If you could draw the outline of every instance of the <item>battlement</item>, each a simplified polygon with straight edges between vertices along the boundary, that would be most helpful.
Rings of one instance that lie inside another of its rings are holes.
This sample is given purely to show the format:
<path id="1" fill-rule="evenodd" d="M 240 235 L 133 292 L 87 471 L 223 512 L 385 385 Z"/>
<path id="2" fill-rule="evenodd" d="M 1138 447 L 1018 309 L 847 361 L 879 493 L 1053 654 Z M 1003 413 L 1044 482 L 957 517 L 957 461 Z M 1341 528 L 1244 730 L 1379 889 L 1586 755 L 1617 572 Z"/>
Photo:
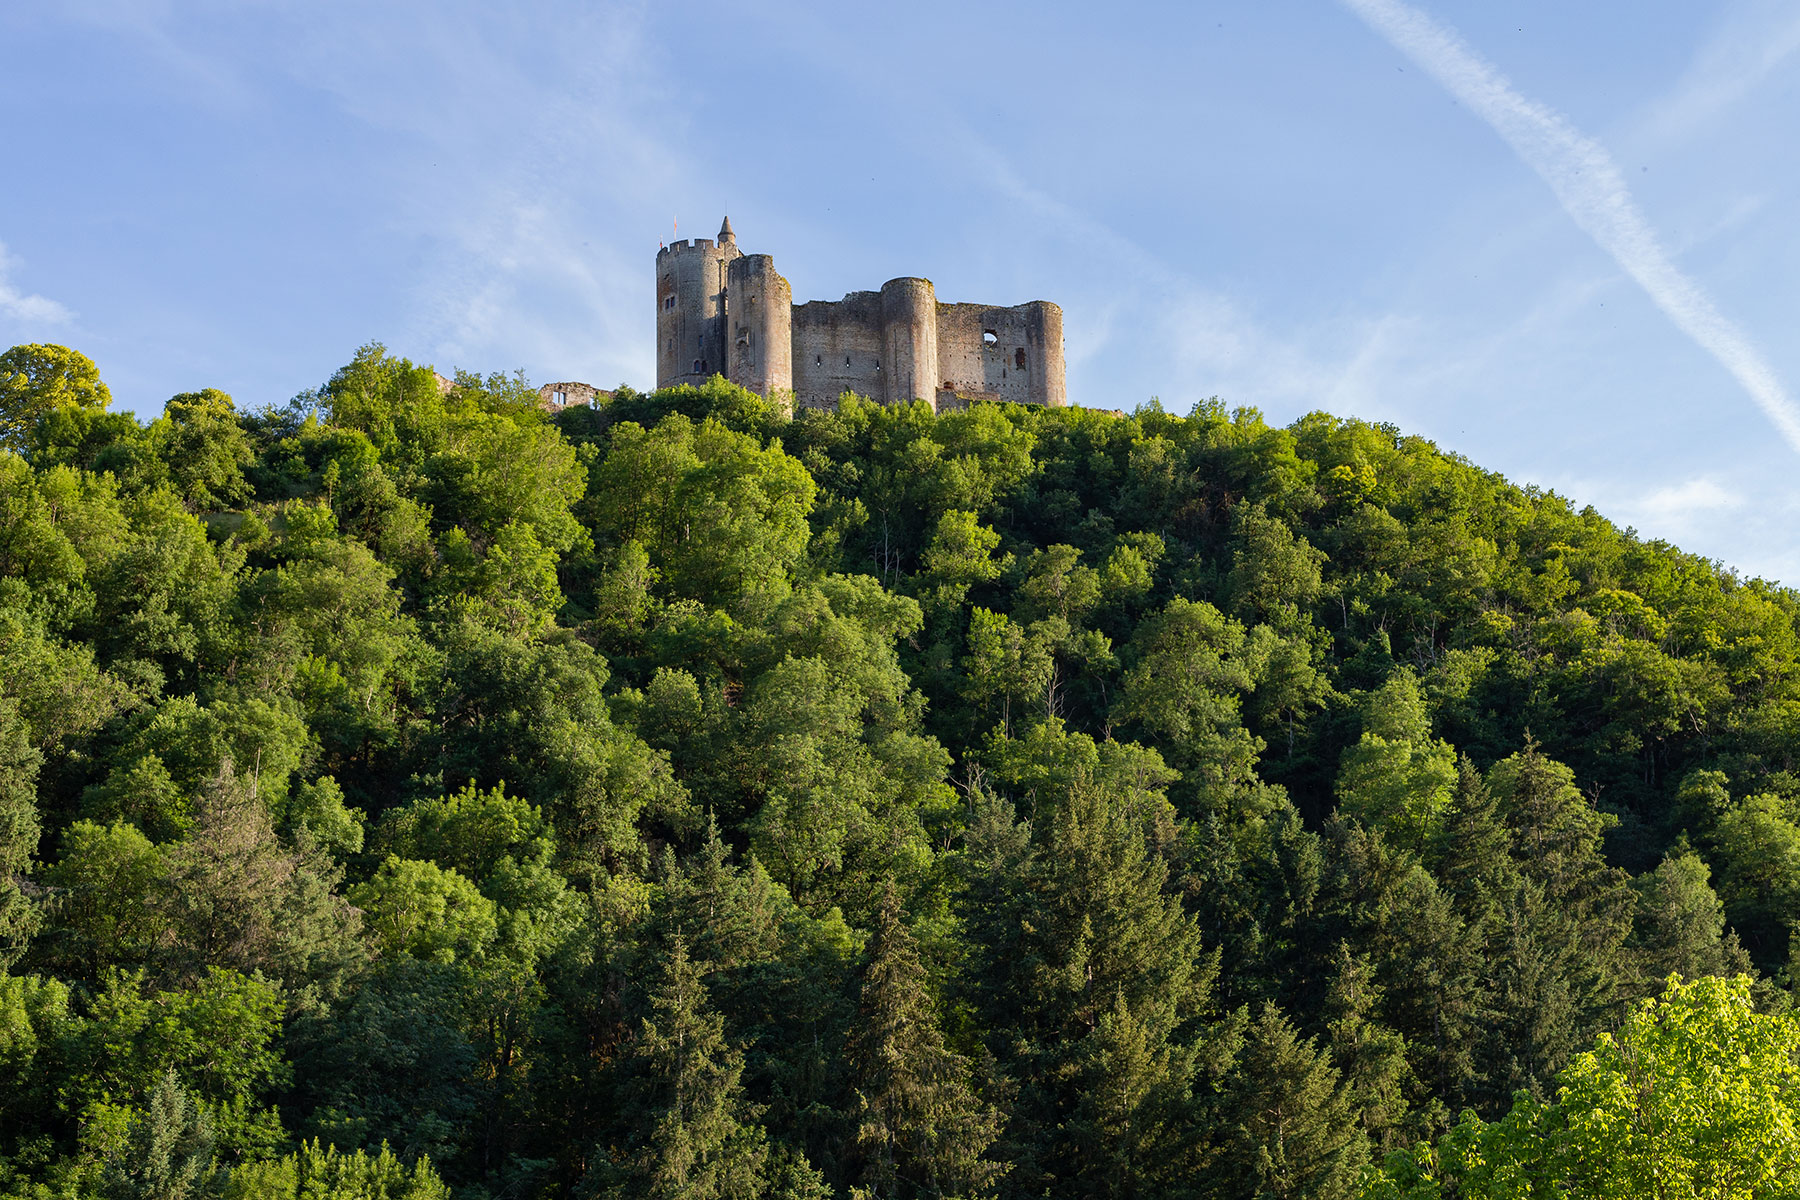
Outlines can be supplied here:
<path id="1" fill-rule="evenodd" d="M 1008 307 L 938 302 L 933 282 L 923 277 L 897 277 L 876 290 L 848 292 L 841 300 L 793 303 L 791 289 L 768 255 L 742 255 L 728 219 L 716 239 L 677 241 L 658 250 L 658 387 L 702 383 L 716 373 L 778 402 L 828 408 L 846 391 L 890 403 L 921 401 L 948 408 L 984 399 L 1055 406 L 1065 404 L 1062 312 L 1056 304 L 1041 300 Z"/>
<path id="2" fill-rule="evenodd" d="M 659 260 L 665 255 L 673 253 L 683 253 L 699 250 L 711 250 L 715 248 L 714 239 L 697 238 L 691 240 L 685 239 L 669 243 L 657 251 Z"/>

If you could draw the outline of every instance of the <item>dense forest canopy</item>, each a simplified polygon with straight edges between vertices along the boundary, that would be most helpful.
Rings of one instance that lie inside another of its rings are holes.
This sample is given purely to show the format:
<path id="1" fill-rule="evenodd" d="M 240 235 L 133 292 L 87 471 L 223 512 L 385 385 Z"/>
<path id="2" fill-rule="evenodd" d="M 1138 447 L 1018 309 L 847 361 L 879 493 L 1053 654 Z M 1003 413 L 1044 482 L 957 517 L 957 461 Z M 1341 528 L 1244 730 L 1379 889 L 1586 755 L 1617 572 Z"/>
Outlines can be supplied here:
<path id="1" fill-rule="evenodd" d="M 1800 914 L 1800 600 L 1384 427 L 1315 413 L 1281 429 L 1252 411 L 882 407 L 857 398 L 791 418 L 722 380 L 547 414 L 521 376 L 436 375 L 374 346 L 289 405 L 246 411 L 212 388 L 175 396 L 148 425 L 116 412 L 92 362 L 58 346 L 0 354 L 0 1194 L 17 1196 L 1252 1197 L 1619 1195 L 1681 1171 L 1718 1188 L 1656 1194 L 1770 1195 L 1797 1152 L 1791 931 Z"/>

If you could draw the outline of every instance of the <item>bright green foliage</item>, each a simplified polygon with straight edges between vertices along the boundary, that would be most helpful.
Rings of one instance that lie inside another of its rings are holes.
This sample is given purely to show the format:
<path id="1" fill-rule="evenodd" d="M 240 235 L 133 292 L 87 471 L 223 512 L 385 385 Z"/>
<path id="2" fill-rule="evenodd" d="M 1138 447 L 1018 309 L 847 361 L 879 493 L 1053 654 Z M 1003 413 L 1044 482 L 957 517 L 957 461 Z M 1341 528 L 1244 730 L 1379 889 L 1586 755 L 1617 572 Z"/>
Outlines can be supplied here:
<path id="1" fill-rule="evenodd" d="M 702 599 L 728 607 L 776 587 L 784 572 L 798 562 L 810 538 L 806 519 L 813 505 L 815 484 L 799 463 L 783 454 L 779 442 L 762 449 L 756 441 L 710 420 L 695 425 L 682 416 L 670 416 L 650 430 L 626 424 L 615 429 L 610 452 L 594 473 L 593 490 L 611 501 L 597 516 L 597 526 L 613 543 L 637 542 L 659 566 L 662 582 L 671 595 Z"/>
<path id="2" fill-rule="evenodd" d="M 1436 1148 L 1390 1156 L 1383 1171 L 1364 1180 L 1364 1197 L 1468 1197 L 1561 1196 L 1599 1200 L 1628 1195 L 1724 1200 L 1792 1196 L 1800 1164 L 1800 1024 L 1791 1015 L 1758 1013 L 1748 977 L 1699 979 L 1690 983 L 1672 975 L 1662 996 L 1636 1005 L 1616 1034 L 1604 1033 L 1562 1073 L 1556 1103 L 1546 1106 L 1522 1096 L 1505 1120 L 1486 1126 L 1470 1116 Z"/>
<path id="3" fill-rule="evenodd" d="M 211 1126 L 170 1069 L 163 1074 L 144 1109 L 132 1115 L 122 1132 L 123 1136 L 107 1158 L 98 1186 L 102 1195 L 119 1200 L 180 1200 L 200 1194 L 210 1170 L 213 1141 Z"/>
<path id="4" fill-rule="evenodd" d="M 366 912 L 369 926 L 386 954 L 406 954 L 429 961 L 450 963 L 479 957 L 498 932 L 494 905 L 457 871 L 429 862 L 401 859 L 389 855 L 371 881 L 353 888 L 349 899 Z"/>
<path id="5" fill-rule="evenodd" d="M 255 459 L 248 438 L 237 420 L 231 396 L 210 387 L 200 392 L 179 394 L 168 401 L 162 419 L 151 425 L 149 435 L 153 451 L 169 465 L 169 481 L 190 506 L 199 511 L 209 511 L 247 500 L 251 491 L 242 471 Z"/>
<path id="6" fill-rule="evenodd" d="M 1340 812 L 1381 829 L 1390 842 L 1418 853 L 1439 835 L 1457 777 L 1454 753 L 1448 744 L 1431 736 L 1430 725 L 1416 678 L 1408 671 L 1400 670 L 1368 699 L 1360 742 L 1345 750 L 1337 782 Z"/>
<path id="7" fill-rule="evenodd" d="M 1720 878 L 1722 894 L 1736 925 L 1753 946 L 1782 947 L 1789 933 L 1785 925 L 1800 902 L 1800 824 L 1795 823 L 1793 806 L 1781 797 L 1767 794 L 1749 796 L 1719 818 L 1715 833 L 1724 867 Z"/>
<path id="8" fill-rule="evenodd" d="M 28 430 L 37 419 L 65 406 L 82 409 L 105 409 L 113 399 L 92 361 L 78 352 L 58 345 L 30 344 L 15 346 L 0 354 L 0 451 L 22 448 Z"/>
<path id="9" fill-rule="evenodd" d="M 375 1156 L 361 1150 L 345 1153 L 314 1140 L 302 1143 L 298 1151 L 284 1158 L 235 1166 L 223 1182 L 221 1193 L 226 1200 L 449 1200 L 450 1192 L 426 1158 L 409 1167 L 399 1159 L 384 1144 Z"/>
<path id="10" fill-rule="evenodd" d="M 997 580 L 1010 563 L 1004 559 L 996 561 L 994 554 L 1001 540 L 998 534 L 980 524 L 973 512 L 952 509 L 942 515 L 930 542 L 921 556 L 921 596 L 928 607 L 935 609 L 959 609 L 971 588 Z"/>

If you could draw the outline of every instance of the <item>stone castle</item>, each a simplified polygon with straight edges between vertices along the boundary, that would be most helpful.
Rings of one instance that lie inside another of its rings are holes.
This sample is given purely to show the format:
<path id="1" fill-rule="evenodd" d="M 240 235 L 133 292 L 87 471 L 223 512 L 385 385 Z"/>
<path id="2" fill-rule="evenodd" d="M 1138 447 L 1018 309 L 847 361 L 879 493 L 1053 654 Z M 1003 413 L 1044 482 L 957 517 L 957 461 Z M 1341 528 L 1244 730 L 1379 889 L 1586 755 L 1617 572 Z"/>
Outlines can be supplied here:
<path id="1" fill-rule="evenodd" d="M 839 301 L 793 304 L 790 283 L 775 270 L 771 256 L 741 253 L 727 217 L 716 240 L 677 241 L 657 252 L 657 387 L 702 383 L 716 373 L 756 393 L 806 406 L 831 407 L 847 390 L 887 403 L 923 399 L 942 411 L 985 399 L 1058 406 L 1066 403 L 1062 314 L 1056 303 L 1035 301 L 1011 307 L 939 303 L 929 279 L 891 279 L 877 292 L 852 292 Z"/>

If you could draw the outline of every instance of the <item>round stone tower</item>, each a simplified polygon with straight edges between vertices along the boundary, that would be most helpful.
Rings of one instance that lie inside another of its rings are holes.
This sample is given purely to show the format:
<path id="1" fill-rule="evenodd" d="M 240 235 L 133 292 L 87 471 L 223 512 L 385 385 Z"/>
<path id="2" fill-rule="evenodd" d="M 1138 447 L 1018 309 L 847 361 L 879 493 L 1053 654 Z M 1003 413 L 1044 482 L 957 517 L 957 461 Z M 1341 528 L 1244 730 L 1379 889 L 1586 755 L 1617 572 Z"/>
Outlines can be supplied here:
<path id="1" fill-rule="evenodd" d="M 1029 305 L 1027 320 L 1027 355 L 1030 372 L 1032 402 L 1051 407 L 1066 406 L 1063 315 L 1059 305 L 1046 301 L 1036 301 Z"/>
<path id="2" fill-rule="evenodd" d="M 792 351 L 792 294 L 789 282 L 774 269 L 772 256 L 759 254 L 736 257 L 729 263 L 726 311 L 730 332 L 730 381 L 772 399 L 793 390 Z"/>
<path id="3" fill-rule="evenodd" d="M 657 254 L 657 387 L 702 383 L 713 375 L 728 373 L 725 320 L 728 264 L 741 256 L 727 218 L 716 242 L 706 239 L 673 242 Z"/>
<path id="4" fill-rule="evenodd" d="M 918 398 L 935 403 L 938 368 L 936 305 L 934 286 L 928 279 L 904 277 L 887 281 L 881 289 L 883 400 L 888 403 L 909 402 Z"/>

